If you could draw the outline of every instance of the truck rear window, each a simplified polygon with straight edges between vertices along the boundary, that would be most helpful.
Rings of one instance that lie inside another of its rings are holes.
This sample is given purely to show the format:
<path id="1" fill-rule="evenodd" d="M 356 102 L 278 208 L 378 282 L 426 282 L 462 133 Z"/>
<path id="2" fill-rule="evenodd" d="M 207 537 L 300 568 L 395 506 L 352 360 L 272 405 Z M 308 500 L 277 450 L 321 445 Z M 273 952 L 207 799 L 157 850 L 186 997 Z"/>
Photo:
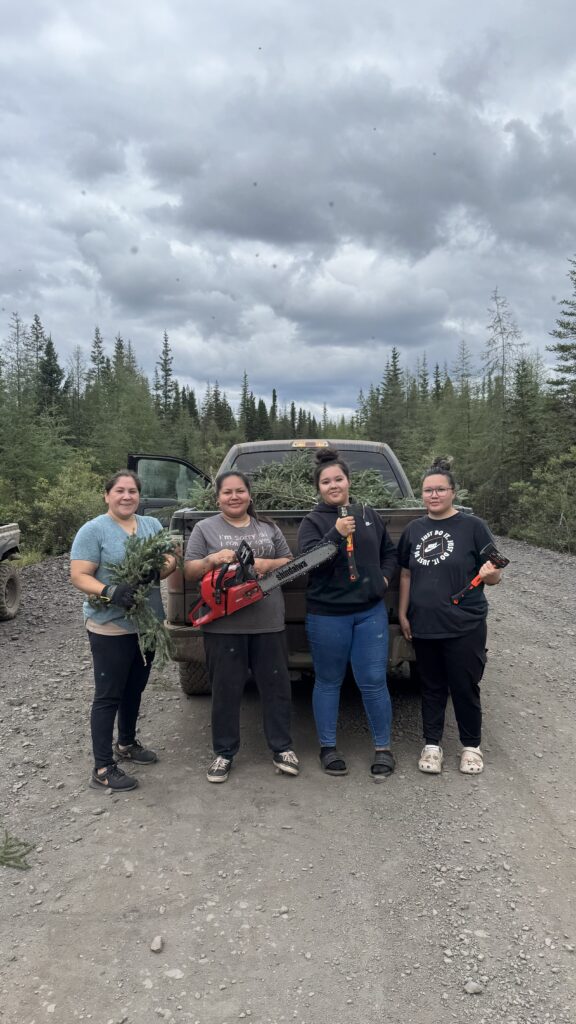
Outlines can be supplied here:
<path id="1" fill-rule="evenodd" d="M 342 456 L 352 472 L 360 472 L 364 470 L 377 470 L 393 496 L 402 497 L 402 492 L 388 460 L 384 454 L 379 452 L 346 450 Z M 294 449 L 281 449 L 242 453 L 238 455 L 233 464 L 234 468 L 244 473 L 249 477 L 260 467 L 274 463 L 281 463 L 295 454 Z M 299 449 L 299 451 L 305 451 L 312 460 L 315 454 L 315 449 Z"/>

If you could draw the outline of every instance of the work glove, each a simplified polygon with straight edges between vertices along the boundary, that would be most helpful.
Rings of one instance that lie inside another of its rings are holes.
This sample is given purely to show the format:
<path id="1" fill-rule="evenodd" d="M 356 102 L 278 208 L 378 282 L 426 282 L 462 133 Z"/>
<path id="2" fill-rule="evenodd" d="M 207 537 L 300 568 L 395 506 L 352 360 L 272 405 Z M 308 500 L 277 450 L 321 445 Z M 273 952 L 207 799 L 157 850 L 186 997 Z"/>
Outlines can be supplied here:
<path id="1" fill-rule="evenodd" d="M 145 586 L 151 584 L 158 584 L 160 581 L 160 570 L 154 569 L 148 572 L 143 574 L 139 577 L 139 581 L 141 585 Z"/>
<path id="2" fill-rule="evenodd" d="M 135 603 L 135 593 L 136 587 L 124 582 L 114 585 L 106 585 L 100 596 L 101 598 L 110 603 L 123 608 L 128 609 L 132 608 Z"/>

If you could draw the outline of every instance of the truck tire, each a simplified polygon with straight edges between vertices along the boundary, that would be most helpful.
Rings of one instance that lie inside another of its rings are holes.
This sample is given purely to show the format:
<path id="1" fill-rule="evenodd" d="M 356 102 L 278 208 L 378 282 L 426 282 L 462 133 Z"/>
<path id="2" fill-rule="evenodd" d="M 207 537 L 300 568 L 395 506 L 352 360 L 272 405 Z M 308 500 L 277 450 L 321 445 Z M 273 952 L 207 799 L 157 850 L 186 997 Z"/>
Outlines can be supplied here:
<path id="1" fill-rule="evenodd" d="M 179 663 L 179 674 L 181 687 L 184 693 L 191 696 L 207 695 L 211 693 L 211 685 L 208 676 L 205 664 L 193 661 Z"/>
<path id="2" fill-rule="evenodd" d="M 21 591 L 21 579 L 17 568 L 10 561 L 0 562 L 0 621 L 9 620 L 13 619 L 16 615 L 20 607 Z"/>

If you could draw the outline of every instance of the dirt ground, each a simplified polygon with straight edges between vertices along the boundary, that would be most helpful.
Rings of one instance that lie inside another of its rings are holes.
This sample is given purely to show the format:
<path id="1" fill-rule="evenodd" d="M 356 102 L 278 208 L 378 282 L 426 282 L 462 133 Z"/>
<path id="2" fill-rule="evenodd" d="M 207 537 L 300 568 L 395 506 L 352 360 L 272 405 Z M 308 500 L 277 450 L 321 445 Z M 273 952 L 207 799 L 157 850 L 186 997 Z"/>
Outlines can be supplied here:
<path id="1" fill-rule="evenodd" d="M 68 584 L 65 558 L 26 568 L 24 605 L 16 621 L 0 624 L 0 737 L 3 755 L 0 829 L 32 843 L 28 871 L 0 867 L 0 1023 L 13 1024 L 50 1022 L 228 1024 L 244 1018 L 259 1024 L 445 1024 L 552 1024 L 576 1023 L 576 836 L 575 765 L 576 705 L 574 700 L 576 560 L 502 540 L 512 560 L 503 585 L 490 591 L 489 662 L 483 685 L 485 773 L 476 779 L 459 775 L 457 738 L 451 717 L 445 740 L 445 770 L 441 777 L 424 777 L 415 767 L 421 739 L 418 695 L 400 682 L 393 687 L 395 776 L 376 786 L 368 775 L 371 747 L 360 700 L 352 687 L 343 696 L 341 742 L 352 768 L 347 779 L 329 779 L 319 771 L 308 686 L 294 686 L 294 740 L 304 768 L 298 779 L 275 775 L 261 732 L 257 694 L 247 692 L 243 717 L 243 747 L 228 783 L 209 786 L 204 775 L 210 756 L 209 698 L 187 698 L 180 692 L 175 666 L 155 673 L 145 697 L 140 736 L 160 753 L 159 764 L 137 770 L 141 788 L 119 797 L 88 789 L 91 764 L 88 726 L 92 667 L 81 621 L 80 598 Z"/>

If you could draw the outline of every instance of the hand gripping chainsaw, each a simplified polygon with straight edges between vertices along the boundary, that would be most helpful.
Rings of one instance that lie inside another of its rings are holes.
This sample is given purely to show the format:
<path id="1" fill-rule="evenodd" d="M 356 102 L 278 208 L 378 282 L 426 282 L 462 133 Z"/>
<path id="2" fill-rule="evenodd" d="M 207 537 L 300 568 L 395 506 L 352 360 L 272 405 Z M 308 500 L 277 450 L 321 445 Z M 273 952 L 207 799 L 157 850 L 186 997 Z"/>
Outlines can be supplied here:
<path id="1" fill-rule="evenodd" d="M 201 598 L 188 615 L 193 626 L 198 627 L 235 612 L 264 598 L 268 593 L 315 568 L 336 555 L 337 546 L 330 542 L 324 542 L 259 578 L 254 569 L 254 554 L 247 541 L 242 541 L 236 552 L 236 562 L 225 564 L 206 573 L 201 580 L 200 590 Z"/>

